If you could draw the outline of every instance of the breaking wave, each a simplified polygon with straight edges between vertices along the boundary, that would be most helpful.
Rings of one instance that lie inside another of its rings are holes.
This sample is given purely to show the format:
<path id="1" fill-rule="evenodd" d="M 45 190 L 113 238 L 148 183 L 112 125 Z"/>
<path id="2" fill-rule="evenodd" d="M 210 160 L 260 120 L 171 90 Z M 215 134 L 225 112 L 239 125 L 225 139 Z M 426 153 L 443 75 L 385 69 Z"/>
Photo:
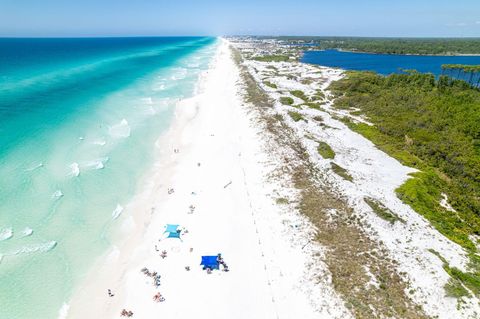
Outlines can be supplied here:
<path id="1" fill-rule="evenodd" d="M 90 161 L 86 162 L 83 164 L 82 165 L 83 167 L 89 170 L 95 170 L 102 169 L 105 167 L 105 163 L 108 162 L 109 158 L 107 157 L 102 157 L 104 158 L 100 158 Z"/>
<path id="2" fill-rule="evenodd" d="M 7 255 L 13 255 L 28 254 L 40 252 L 47 252 L 51 250 L 56 247 L 57 243 L 56 241 L 51 241 L 41 244 L 35 244 L 27 246 L 25 246 Z"/>
<path id="3" fill-rule="evenodd" d="M 177 80 L 184 79 L 186 77 L 187 73 L 187 69 L 183 68 L 178 68 L 176 73 L 171 76 L 171 80 Z"/>
<path id="4" fill-rule="evenodd" d="M 39 168 L 43 167 L 43 163 L 39 163 L 31 167 L 26 169 L 26 171 L 33 171 Z"/>
<path id="5" fill-rule="evenodd" d="M 147 104 L 151 104 L 149 105 L 153 104 L 153 101 L 151 97 L 148 97 L 140 99 Z"/>
<path id="6" fill-rule="evenodd" d="M 21 232 L 22 236 L 23 237 L 27 237 L 33 234 L 33 229 L 32 229 L 28 227 L 27 227 Z"/>
<path id="7" fill-rule="evenodd" d="M 0 233 L 0 241 L 8 240 L 9 239 L 12 237 L 13 237 L 13 229 L 11 228 L 5 228 L 7 229 L 3 229 Z"/>
<path id="8" fill-rule="evenodd" d="M 126 119 L 122 119 L 122 121 L 121 122 L 110 127 L 109 128 L 109 133 L 112 137 L 117 138 L 126 138 L 130 136 L 131 130 L 131 129 Z"/>
<path id="9" fill-rule="evenodd" d="M 97 145 L 104 146 L 106 143 L 106 141 L 102 139 L 98 139 L 100 140 L 96 140 L 92 143 L 95 145 Z"/>
<path id="10" fill-rule="evenodd" d="M 68 312 L 70 307 L 67 303 L 63 303 L 63 304 L 59 311 L 58 318 L 59 319 L 66 319 L 68 315 Z"/>
<path id="11" fill-rule="evenodd" d="M 52 199 L 58 200 L 59 199 L 64 196 L 64 195 L 61 190 L 56 190 L 52 195 Z"/>
<path id="12" fill-rule="evenodd" d="M 114 220 L 118 218 L 122 212 L 123 211 L 123 207 L 121 205 L 117 204 L 117 205 L 113 212 L 112 213 L 112 219 L 114 219 Z"/>
<path id="13" fill-rule="evenodd" d="M 78 177 L 80 173 L 80 171 L 79 164 L 75 162 L 70 165 L 71 172 L 68 174 L 71 176 Z"/>

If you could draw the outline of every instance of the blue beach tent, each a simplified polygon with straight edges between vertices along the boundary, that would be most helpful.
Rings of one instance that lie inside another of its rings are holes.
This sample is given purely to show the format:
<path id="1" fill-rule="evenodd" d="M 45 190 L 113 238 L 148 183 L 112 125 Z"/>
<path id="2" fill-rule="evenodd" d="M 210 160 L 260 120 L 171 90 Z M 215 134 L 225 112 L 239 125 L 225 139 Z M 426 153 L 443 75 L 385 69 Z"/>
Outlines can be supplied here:
<path id="1" fill-rule="evenodd" d="M 209 268 L 213 270 L 214 269 L 219 269 L 219 264 L 217 260 L 217 256 L 201 256 L 202 260 L 200 265 L 202 265 L 204 269 Z"/>
<path id="2" fill-rule="evenodd" d="M 180 232 L 178 232 L 178 229 L 179 225 L 167 224 L 166 227 L 166 229 L 164 233 L 168 233 L 167 239 L 168 238 L 179 238 L 180 240 Z"/>

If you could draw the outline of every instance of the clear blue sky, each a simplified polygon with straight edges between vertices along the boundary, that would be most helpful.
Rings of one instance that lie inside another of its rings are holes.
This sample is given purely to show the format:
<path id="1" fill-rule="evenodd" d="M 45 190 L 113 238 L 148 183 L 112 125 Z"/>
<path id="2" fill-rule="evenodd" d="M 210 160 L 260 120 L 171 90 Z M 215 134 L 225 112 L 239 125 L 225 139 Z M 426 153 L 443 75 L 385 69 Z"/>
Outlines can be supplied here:
<path id="1" fill-rule="evenodd" d="M 0 0 L 0 36 L 83 36 L 160 35 L 218 35 L 241 34 L 268 35 L 342 35 L 365 36 L 480 36 L 480 0 L 284 0 L 96 0 Z"/>

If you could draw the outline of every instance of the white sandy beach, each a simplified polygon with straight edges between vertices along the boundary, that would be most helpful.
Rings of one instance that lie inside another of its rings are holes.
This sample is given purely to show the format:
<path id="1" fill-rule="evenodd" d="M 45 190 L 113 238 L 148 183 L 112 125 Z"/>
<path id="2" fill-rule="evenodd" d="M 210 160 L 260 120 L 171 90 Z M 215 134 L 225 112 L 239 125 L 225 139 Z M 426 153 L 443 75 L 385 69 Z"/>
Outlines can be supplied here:
<path id="1" fill-rule="evenodd" d="M 143 191 L 121 212 L 119 240 L 108 254 L 99 260 L 69 303 L 61 311 L 60 318 L 119 318 L 122 309 L 131 310 L 134 318 L 274 318 L 354 318 L 333 286 L 330 272 L 323 260 L 325 249 L 312 241 L 316 229 L 295 208 L 296 191 L 286 176 L 275 180 L 268 177 L 278 165 L 280 150 L 276 158 L 272 154 L 272 147 L 255 114 L 255 108 L 244 103 L 240 71 L 233 61 L 227 40 L 222 40 L 208 72 L 202 75 L 195 97 L 178 102 L 176 117 L 168 133 L 156 142 L 159 150 L 157 165 L 139 188 Z M 335 118 L 335 111 L 329 100 L 322 110 L 300 109 L 278 103 L 269 111 L 282 114 L 308 152 L 311 160 L 324 175 L 332 190 L 343 196 L 366 226 L 365 231 L 372 240 L 381 242 L 396 265 L 396 270 L 408 284 L 410 297 L 429 316 L 441 318 L 475 318 L 479 311 L 476 298 L 464 300 L 460 308 L 455 298 L 446 297 L 443 287 L 449 279 L 439 259 L 428 250 L 440 251 L 451 265 L 465 270 L 467 261 L 465 251 L 433 229 L 427 221 L 398 199 L 394 191 L 413 170 L 400 164 Z M 286 93 L 297 88 L 311 95 L 318 89 L 328 95 L 328 84 L 343 77 L 341 70 L 315 67 L 299 63 L 272 63 L 282 74 L 273 76 L 268 64 L 249 61 L 247 65 L 251 73 L 273 100 L 277 100 Z M 331 171 L 330 161 L 318 155 L 316 139 L 326 141 L 336 153 L 335 160 L 353 176 L 353 182 L 346 181 Z M 391 224 L 378 217 L 362 199 L 367 196 L 378 200 L 407 222 Z M 200 267 L 201 256 L 222 254 L 229 267 L 229 272 L 215 270 L 211 275 Z M 179 224 L 184 231 L 181 240 L 164 236 L 165 224 Z M 160 287 L 156 288 L 153 279 L 140 272 L 143 267 L 161 274 Z M 308 120 L 295 122 L 287 117 L 290 110 L 299 111 Z M 304 84 L 290 79 L 283 74 L 292 74 L 302 78 L 317 79 L 312 84 Z M 265 77 L 277 85 L 279 92 L 261 84 Z M 378 280 L 366 267 L 365 272 L 371 277 L 369 285 L 378 286 Z M 276 198 L 289 198 L 291 205 L 281 205 L 276 203 Z M 155 302 L 152 297 L 159 292 L 166 299 L 162 302 Z M 317 115 L 322 117 L 323 127 L 314 120 Z M 168 255 L 165 259 L 159 255 L 164 249 Z M 107 295 L 108 288 L 115 294 L 112 298 Z M 196 208 L 190 213 L 191 204 Z"/>
<path id="2" fill-rule="evenodd" d="M 158 164 L 143 187 L 144 191 L 122 212 L 122 239 L 106 257 L 100 259 L 72 299 L 69 307 L 63 307 L 61 316 L 71 318 L 118 318 L 123 308 L 133 311 L 135 318 L 295 318 L 315 318 L 345 315 L 342 302 L 332 293 L 332 305 L 322 316 L 307 293 L 312 288 L 306 271 L 309 249 L 302 250 L 309 236 L 296 233 L 296 227 L 309 227 L 304 219 L 291 212 L 283 212 L 270 195 L 276 186 L 265 183 L 265 174 L 269 171 L 267 155 L 262 151 L 261 140 L 239 92 L 239 72 L 232 59 L 227 42 L 222 40 L 210 70 L 204 75 L 195 98 L 182 101 L 177 107 L 175 121 L 167 135 L 158 142 L 160 153 Z M 215 255 L 221 252 L 231 271 L 225 272 L 216 270 L 210 275 L 200 267 L 201 255 Z M 180 240 L 162 236 L 166 223 L 178 224 L 188 230 Z M 143 267 L 161 274 L 161 287 L 154 288 L 153 280 L 140 272 Z M 153 301 L 153 297 L 159 291 L 166 301 L 158 303 Z M 167 252 L 167 257 L 162 259 L 154 247 Z M 107 289 L 111 289 L 115 297 L 108 297 Z M 189 205 L 195 206 L 194 213 L 189 213 Z M 174 194 L 168 194 L 169 187 L 174 189 Z"/>

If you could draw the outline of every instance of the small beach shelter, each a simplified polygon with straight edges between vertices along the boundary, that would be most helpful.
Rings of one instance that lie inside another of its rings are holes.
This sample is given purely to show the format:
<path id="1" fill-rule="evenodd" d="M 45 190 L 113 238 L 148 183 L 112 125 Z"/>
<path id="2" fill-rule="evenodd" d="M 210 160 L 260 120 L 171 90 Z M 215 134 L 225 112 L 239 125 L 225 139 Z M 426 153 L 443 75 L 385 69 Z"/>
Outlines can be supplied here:
<path id="1" fill-rule="evenodd" d="M 219 264 L 217 260 L 217 256 L 202 256 L 201 264 L 199 265 L 202 265 L 204 269 L 209 268 L 213 270 L 214 269 L 219 269 Z"/>
<path id="2" fill-rule="evenodd" d="M 178 229 L 179 225 L 169 224 L 167 224 L 166 227 L 166 229 L 164 233 L 168 233 L 167 239 L 168 238 L 179 238 L 180 240 L 180 232 L 178 232 Z"/>

